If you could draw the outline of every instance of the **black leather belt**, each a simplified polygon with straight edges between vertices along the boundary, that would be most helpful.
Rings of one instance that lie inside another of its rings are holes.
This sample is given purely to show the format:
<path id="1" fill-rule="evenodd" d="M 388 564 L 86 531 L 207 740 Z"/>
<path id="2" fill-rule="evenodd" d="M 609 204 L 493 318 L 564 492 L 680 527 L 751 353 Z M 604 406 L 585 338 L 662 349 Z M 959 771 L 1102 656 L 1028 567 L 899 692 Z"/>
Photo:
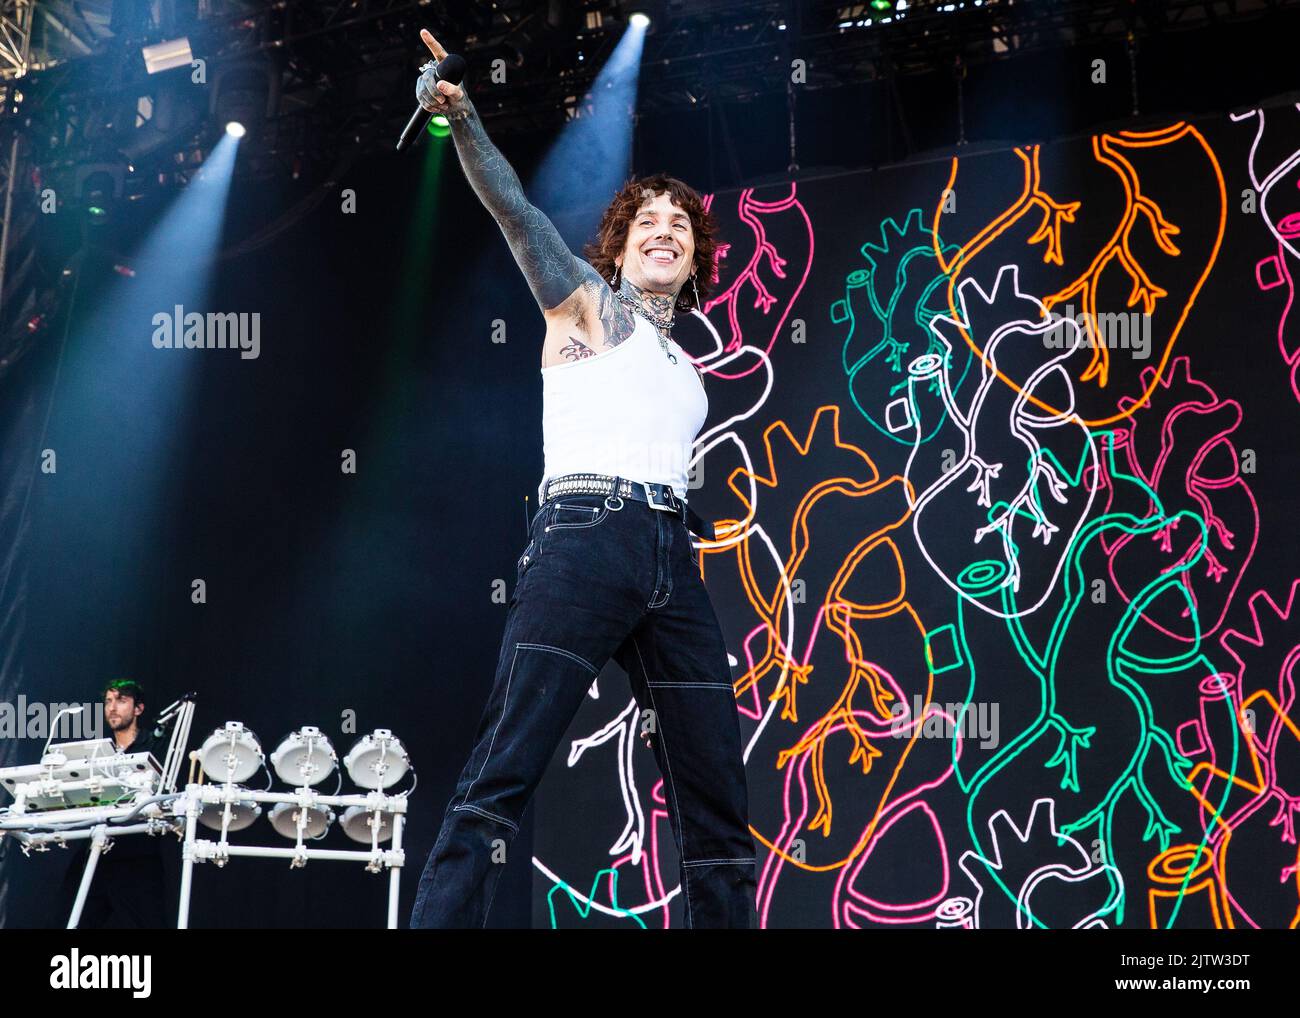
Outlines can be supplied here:
<path id="1" fill-rule="evenodd" d="M 587 473 L 572 473 L 559 476 L 548 480 L 542 493 L 542 504 L 558 496 L 588 494 L 612 496 L 644 502 L 653 509 L 671 513 L 683 521 L 690 531 L 704 539 L 712 541 L 716 539 L 713 525 L 703 520 L 684 502 L 675 495 L 671 485 L 654 482 L 642 482 L 610 475 Z"/>

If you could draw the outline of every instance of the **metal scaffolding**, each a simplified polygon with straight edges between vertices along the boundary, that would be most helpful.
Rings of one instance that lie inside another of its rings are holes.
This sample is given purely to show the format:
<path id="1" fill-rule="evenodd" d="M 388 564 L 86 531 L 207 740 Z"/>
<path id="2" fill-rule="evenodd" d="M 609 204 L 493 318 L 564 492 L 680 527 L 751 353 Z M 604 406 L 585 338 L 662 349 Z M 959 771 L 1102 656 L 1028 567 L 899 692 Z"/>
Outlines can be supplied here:
<path id="1" fill-rule="evenodd" d="M 27 73 L 35 14 L 35 0 L 4 0 L 0 12 L 0 72 L 4 79 L 3 103 L 5 112 L 10 113 L 21 97 L 16 82 Z M 5 145 L 3 169 L 3 221 L 0 225 L 0 327 L 7 321 L 5 300 L 13 205 L 14 190 L 19 171 L 19 152 L 21 135 L 16 125 L 11 123 Z"/>
<path id="2" fill-rule="evenodd" d="M 27 72 L 36 5 L 35 0 L 0 0 L 0 79 L 8 80 L 21 77 Z"/>

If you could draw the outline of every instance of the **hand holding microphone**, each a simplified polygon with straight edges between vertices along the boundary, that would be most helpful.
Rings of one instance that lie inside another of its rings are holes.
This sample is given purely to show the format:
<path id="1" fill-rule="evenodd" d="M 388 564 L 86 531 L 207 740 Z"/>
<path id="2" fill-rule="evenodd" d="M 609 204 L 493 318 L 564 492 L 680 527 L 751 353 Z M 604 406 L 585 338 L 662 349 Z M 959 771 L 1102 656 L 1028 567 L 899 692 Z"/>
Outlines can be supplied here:
<path id="1" fill-rule="evenodd" d="M 465 73 L 465 62 L 462 57 L 448 53 L 428 30 L 421 29 L 421 38 L 436 60 L 425 64 L 416 86 L 416 96 L 419 106 L 403 132 L 396 149 L 400 152 L 410 145 L 424 128 L 433 114 L 440 113 L 451 119 L 459 119 L 468 115 L 471 108 L 467 97 L 460 83 Z"/>
<path id="2" fill-rule="evenodd" d="M 416 94 L 421 106 L 429 112 L 446 112 L 465 106 L 465 93 L 459 82 L 463 79 L 464 59 L 454 55 L 455 66 L 449 68 L 441 66 L 450 56 L 433 35 L 426 29 L 421 29 L 421 39 L 432 53 L 437 66 L 425 65 L 424 72 L 417 83 Z M 451 73 L 458 68 L 459 73 Z"/>

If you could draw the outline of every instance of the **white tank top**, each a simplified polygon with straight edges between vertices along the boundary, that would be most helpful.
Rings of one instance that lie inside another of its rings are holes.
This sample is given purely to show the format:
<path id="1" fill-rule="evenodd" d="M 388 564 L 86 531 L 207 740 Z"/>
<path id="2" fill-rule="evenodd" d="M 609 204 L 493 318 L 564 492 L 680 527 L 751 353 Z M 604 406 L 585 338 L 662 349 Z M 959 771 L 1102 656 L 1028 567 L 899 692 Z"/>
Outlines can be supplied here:
<path id="1" fill-rule="evenodd" d="M 660 345 L 655 327 L 645 317 L 634 313 L 635 328 L 621 345 L 589 357 L 541 368 L 543 384 L 544 475 L 538 490 L 540 500 L 547 480 L 569 473 L 592 472 L 648 482 L 670 484 L 677 497 L 685 501 L 688 469 L 694 441 L 707 416 L 708 404 L 704 386 L 691 362 L 677 342 L 667 341 L 676 363 L 670 361 Z"/>

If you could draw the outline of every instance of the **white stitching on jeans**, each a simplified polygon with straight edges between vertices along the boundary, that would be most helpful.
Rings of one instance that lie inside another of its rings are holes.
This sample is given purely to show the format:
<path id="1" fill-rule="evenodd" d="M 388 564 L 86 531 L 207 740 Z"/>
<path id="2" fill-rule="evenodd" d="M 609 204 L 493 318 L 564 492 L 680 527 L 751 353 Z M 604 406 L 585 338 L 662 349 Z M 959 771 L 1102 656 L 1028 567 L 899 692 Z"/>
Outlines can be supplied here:
<path id="1" fill-rule="evenodd" d="M 474 785 L 482 775 L 490 758 L 495 742 L 496 736 L 507 712 L 508 702 L 508 697 L 513 678 L 513 674 L 518 657 L 518 644 L 516 647 L 502 700 L 501 714 L 494 729 L 485 758 L 478 774 L 470 784 L 465 794 L 463 801 L 468 801 Z"/>
<path id="2" fill-rule="evenodd" d="M 517 561 L 517 576 L 521 573 L 526 563 L 530 561 L 536 540 L 531 538 L 528 544 L 523 552 Z"/>
<path id="3" fill-rule="evenodd" d="M 472 804 L 463 803 L 453 807 L 453 811 L 469 811 L 502 824 L 508 827 L 517 834 L 518 826 L 504 817 L 499 816 Z"/>
<path id="4" fill-rule="evenodd" d="M 536 643 L 516 643 L 516 648 L 533 649 L 550 651 L 570 658 L 576 662 L 581 664 L 593 674 L 598 674 L 600 670 L 596 668 L 589 662 L 577 655 L 562 648 Z"/>
<path id="5" fill-rule="evenodd" d="M 558 529 L 582 529 L 594 527 L 604 520 L 610 511 L 607 507 L 592 510 L 595 514 L 590 522 L 572 523 L 562 523 L 552 522 L 544 529 L 548 531 Z M 558 510 L 565 508 L 581 508 L 585 509 L 590 507 L 574 507 L 556 506 L 552 516 L 552 521 L 558 517 Z"/>
<path id="6" fill-rule="evenodd" d="M 468 801 L 474 785 L 481 777 L 491 756 L 499 729 L 504 720 L 508 706 L 508 697 L 520 649 L 538 649 L 553 652 L 569 658 L 585 667 L 593 674 L 598 674 L 599 670 L 579 656 L 561 648 L 546 645 L 529 643 L 516 643 L 508 678 L 502 701 L 501 713 L 493 732 L 486 756 L 478 774 L 470 784 L 464 796 L 464 802 Z"/>
<path id="7" fill-rule="evenodd" d="M 661 607 L 668 602 L 672 592 L 672 572 L 670 564 L 666 587 L 662 599 L 658 599 L 654 597 L 652 591 L 652 597 L 650 601 L 646 606 L 646 610 L 649 610 Z M 656 571 L 658 567 L 656 562 Z M 647 682 L 649 681 L 647 674 Z"/>
<path id="8" fill-rule="evenodd" d="M 673 779 L 666 741 L 661 727 L 659 733 L 669 785 L 678 835 L 681 840 L 681 851 L 685 855 L 685 842 L 686 832 L 682 826 L 675 780 Z M 634 633 L 631 638 L 640 664 L 655 715 L 658 717 L 658 712 L 646 667 Z M 686 922 L 688 927 L 692 927 L 692 910 L 688 882 L 683 878 L 682 888 L 686 909 Z"/>

